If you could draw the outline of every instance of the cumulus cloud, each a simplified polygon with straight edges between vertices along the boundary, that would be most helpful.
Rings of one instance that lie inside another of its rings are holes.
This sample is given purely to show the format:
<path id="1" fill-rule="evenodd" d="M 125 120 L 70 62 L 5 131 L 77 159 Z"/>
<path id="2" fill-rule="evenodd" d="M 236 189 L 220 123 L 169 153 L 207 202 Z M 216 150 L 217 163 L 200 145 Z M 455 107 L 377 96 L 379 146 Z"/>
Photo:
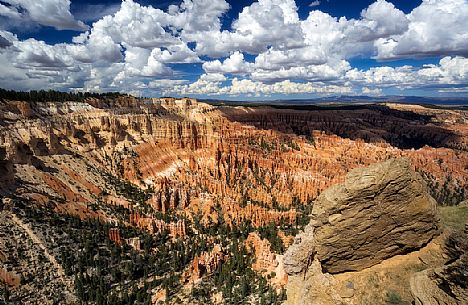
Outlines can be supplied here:
<path id="1" fill-rule="evenodd" d="M 240 74 L 244 74 L 253 71 L 253 64 L 249 63 L 244 60 L 244 55 L 238 51 L 237 51 L 222 62 L 218 60 L 203 63 L 203 69 L 208 73 L 223 73 Z"/>
<path id="2" fill-rule="evenodd" d="M 294 0 L 260 0 L 244 8 L 239 15 L 237 19 L 233 22 L 231 31 L 219 31 L 219 25 L 208 30 L 187 34 L 185 30 L 183 32 L 183 38 L 197 42 L 196 51 L 200 54 L 215 57 L 225 56 L 236 50 L 253 54 L 257 54 L 268 49 L 269 46 L 273 46 L 279 49 L 284 49 L 297 47 L 303 45 L 303 40 L 297 11 L 297 7 Z"/>
<path id="3" fill-rule="evenodd" d="M 462 57 L 456 56 L 458 57 L 445 57 L 440 60 L 439 65 L 426 65 L 418 71 L 418 76 L 423 78 L 427 80 L 431 80 L 436 82 L 448 84 L 453 84 L 466 83 L 468 80 L 468 59 Z"/>
<path id="4" fill-rule="evenodd" d="M 168 46 L 166 49 L 158 48 L 154 48 L 151 53 L 151 57 L 158 61 L 162 63 L 195 63 L 201 61 L 195 52 L 189 48 L 185 43 L 179 43 L 181 44 Z"/>
<path id="5" fill-rule="evenodd" d="M 272 84 L 266 84 L 244 79 L 243 80 L 233 79 L 231 87 L 228 87 L 229 94 L 234 95 L 250 93 L 255 94 L 272 94 L 276 93 L 285 94 L 313 93 L 322 94 L 342 94 L 351 93 L 352 91 L 351 87 L 343 86 L 327 85 L 320 83 L 313 83 L 309 82 L 305 83 L 293 82 L 289 80 L 286 80 Z"/>
<path id="6" fill-rule="evenodd" d="M 417 68 L 407 65 L 399 67 L 374 67 L 364 71 L 356 69 L 349 70 L 346 74 L 345 79 L 351 82 L 365 86 L 373 86 L 383 88 L 390 87 L 394 87 L 403 89 L 408 88 L 429 87 L 431 86 L 435 87 L 451 85 L 462 85 L 466 86 L 468 83 L 468 58 L 458 57 L 445 57 L 440 60 L 439 64 L 435 65 L 426 65 L 420 68 Z"/>
<path id="7" fill-rule="evenodd" d="M 462 92 L 468 83 L 466 55 L 468 51 L 468 3 L 464 0 L 423 0 L 422 4 L 407 15 L 386 0 L 377 0 L 362 11 L 358 18 L 335 17 L 316 9 L 320 1 L 312 1 L 307 16 L 300 19 L 295 0 L 260 0 L 243 8 L 230 25 L 221 25 L 231 6 L 224 0 L 185 0 L 178 5 L 172 5 L 165 11 L 130 0 L 123 0 L 119 7 L 104 8 L 96 6 L 96 14 L 86 19 L 81 12 L 74 16 L 70 13 L 70 0 L 7 0 L 0 3 L 0 20 L 15 22 L 32 22 L 44 26 L 83 31 L 69 43 L 60 43 L 53 45 L 34 39 L 19 40 L 10 30 L 0 30 L 0 63 L 3 69 L 0 79 L 0 86 L 18 89 L 44 88 L 124 91 L 143 90 L 176 94 L 219 95 L 318 94 L 383 94 L 387 88 L 434 88 L 442 92 Z M 444 56 L 438 64 L 415 67 L 410 65 L 391 67 L 383 66 L 360 69 L 351 67 L 351 59 L 357 56 L 386 60 L 434 55 Z M 203 69 L 196 81 L 185 81 L 187 70 L 178 68 L 191 64 Z M 96 21 L 88 28 L 79 20 Z"/>
<path id="8" fill-rule="evenodd" d="M 194 94 L 197 95 L 218 95 L 225 91 L 221 86 L 221 82 L 216 80 L 212 80 L 202 77 L 201 77 L 196 81 L 187 85 L 179 86 L 174 86 L 173 90 L 168 90 L 168 92 L 177 94 L 186 95 Z"/>
<path id="9" fill-rule="evenodd" d="M 3 16 L 8 17 L 13 19 L 17 19 L 21 18 L 22 14 L 18 11 L 18 7 L 12 6 L 7 6 L 3 4 L 0 3 L 0 16 Z"/>
<path id="10" fill-rule="evenodd" d="M 68 51 L 77 61 L 85 63 L 102 62 L 102 61 L 111 63 L 115 62 L 119 62 L 123 59 L 122 52 L 122 45 L 113 41 L 111 37 L 97 32 L 90 35 L 85 34 L 74 39 L 75 44 L 70 44 L 66 46 Z"/>
<path id="11" fill-rule="evenodd" d="M 294 0 L 260 0 L 249 6 L 245 7 L 239 15 L 238 19 L 234 21 L 232 27 L 236 35 L 246 37 L 250 44 L 242 46 L 247 52 L 256 53 L 259 51 L 264 50 L 265 46 L 274 46 L 280 49 L 295 47 L 302 44 L 302 34 L 298 25 L 299 19 L 297 11 L 297 7 Z"/>
<path id="12" fill-rule="evenodd" d="M 157 79 L 159 80 L 154 80 L 149 83 L 148 86 L 151 88 L 171 88 L 177 85 L 181 85 L 189 82 L 188 80 L 172 79 Z"/>
<path id="13" fill-rule="evenodd" d="M 223 74 L 219 73 L 209 73 L 207 74 L 202 74 L 200 77 L 201 80 L 204 80 L 212 82 L 222 82 L 226 80 L 227 79 Z"/>
<path id="14" fill-rule="evenodd" d="M 86 30 L 87 26 L 81 21 L 76 20 L 70 11 L 70 0 L 36 0 L 32 1 L 28 0 L 4 0 L 2 2 L 8 5 L 0 4 L 0 15 L 14 19 L 18 19 L 22 21 L 31 21 L 41 25 L 54 27 L 59 30 Z"/>
<path id="15" fill-rule="evenodd" d="M 361 19 L 356 21 L 352 21 L 346 30 L 346 34 L 354 36 L 351 38 L 358 41 L 372 41 L 378 38 L 401 34 L 408 30 L 409 21 L 405 14 L 391 3 L 384 0 L 378 0 L 365 9 L 361 13 Z"/>
<path id="16" fill-rule="evenodd" d="M 314 0 L 316 1 L 312 1 L 309 5 L 311 7 L 319 6 L 321 3 L 319 0 Z"/>
<path id="17" fill-rule="evenodd" d="M 73 57 L 69 55 L 64 44 L 58 44 L 54 46 L 49 45 L 43 42 L 32 39 L 21 41 L 13 34 L 9 32 L 0 30 L 0 35 L 8 41 L 8 45 L 4 48 L 0 49 L 0 64 L 2 67 L 2 73 L 0 73 L 0 83 L 2 87 L 7 88 L 26 90 L 37 89 L 48 89 L 46 88 L 65 90 L 77 86 L 82 87 L 86 76 L 90 72 L 86 68 L 75 65 Z"/>
<path id="18" fill-rule="evenodd" d="M 3 37 L 0 33 L 0 48 L 4 48 L 8 47 L 12 45 L 12 42 L 8 39 L 5 37 Z"/>
<path id="19" fill-rule="evenodd" d="M 372 96 L 378 96 L 382 95 L 383 92 L 382 89 L 378 88 L 373 88 L 363 87 L 362 90 L 362 94 Z"/>
<path id="20" fill-rule="evenodd" d="M 171 16 L 158 9 L 148 6 L 143 6 L 131 0 L 124 0 L 119 11 L 113 15 L 106 16 L 94 23 L 92 29 L 87 33 L 76 39 L 82 40 L 86 39 L 90 41 L 107 38 L 116 43 L 125 43 L 132 46 L 146 48 L 166 47 L 172 45 L 180 43 L 180 40 L 164 29 L 171 24 Z"/>
<path id="21" fill-rule="evenodd" d="M 258 80 L 266 82 L 272 82 L 290 79 L 302 79 L 318 81 L 328 81 L 339 80 L 351 67 L 349 63 L 345 60 L 334 59 L 330 59 L 329 62 L 322 64 L 301 66 L 297 65 L 290 67 L 274 69 L 259 69 L 252 73 L 252 79 Z"/>
<path id="22" fill-rule="evenodd" d="M 34 67 L 45 67 L 53 69 L 58 68 L 73 67 L 73 59 L 66 51 L 63 45 L 52 46 L 47 44 L 42 41 L 38 41 L 34 39 L 26 39 L 28 40 L 14 42 L 14 45 L 17 49 L 18 53 L 17 60 L 15 63 L 17 66 Z"/>
<path id="23" fill-rule="evenodd" d="M 409 21 L 408 30 L 401 34 L 379 39 L 375 43 L 377 50 L 377 58 L 382 59 L 388 59 L 421 56 L 448 55 L 457 55 L 468 56 L 468 2 L 465 0 L 424 0 L 421 5 L 414 9 L 407 17 Z"/>
<path id="24" fill-rule="evenodd" d="M 313 93 L 322 95 L 339 94 L 347 94 L 352 93 L 352 87 L 346 86 L 326 85 L 322 83 L 313 83 L 309 82 L 305 83 L 294 82 L 286 80 L 272 84 L 268 84 L 248 79 L 242 79 L 234 78 L 228 86 L 220 86 L 220 82 L 212 82 L 200 78 L 200 79 L 190 85 L 178 86 L 174 88 L 174 92 L 184 95 L 188 94 L 203 95 L 227 95 L 231 96 L 248 95 L 252 95 L 256 96 L 276 94 L 301 94 Z"/>
<path id="25" fill-rule="evenodd" d="M 219 30 L 221 26 L 220 18 L 227 12 L 230 7 L 226 1 L 222 0 L 186 0 L 181 3 L 180 8 L 174 5 L 169 8 L 169 14 L 174 17 L 174 26 L 179 29 L 183 29 L 186 35 L 193 33 L 207 32 Z"/>
<path id="26" fill-rule="evenodd" d="M 255 59 L 255 67 L 258 69 L 272 71 L 299 66 L 320 65 L 325 64 L 329 59 L 323 50 L 317 50 L 316 45 L 288 50 L 279 50 L 271 49 L 258 55 Z"/>
<path id="27" fill-rule="evenodd" d="M 75 8 L 74 11 L 75 11 L 74 15 L 76 19 L 86 22 L 93 22 L 98 20 L 108 15 L 112 15 L 116 13 L 120 9 L 121 5 L 120 3 L 116 4 L 87 4 L 73 3 Z"/>
<path id="28" fill-rule="evenodd" d="M 168 28 L 183 26 L 181 15 L 186 15 L 190 9 L 189 0 L 183 4 L 184 12 L 171 12 L 174 8 L 167 13 L 149 6 L 143 6 L 131 0 L 124 0 L 119 10 L 113 15 L 106 16 L 94 23 L 91 29 L 73 39 L 74 44 L 67 47 L 76 60 L 85 63 L 90 63 L 98 61 L 105 62 L 109 64 L 125 62 L 123 70 L 119 72 L 113 84 L 122 83 L 122 78 L 129 77 L 142 76 L 149 77 L 154 76 L 171 75 L 172 71 L 166 64 L 179 63 L 192 63 L 200 61 L 199 56 Z"/>

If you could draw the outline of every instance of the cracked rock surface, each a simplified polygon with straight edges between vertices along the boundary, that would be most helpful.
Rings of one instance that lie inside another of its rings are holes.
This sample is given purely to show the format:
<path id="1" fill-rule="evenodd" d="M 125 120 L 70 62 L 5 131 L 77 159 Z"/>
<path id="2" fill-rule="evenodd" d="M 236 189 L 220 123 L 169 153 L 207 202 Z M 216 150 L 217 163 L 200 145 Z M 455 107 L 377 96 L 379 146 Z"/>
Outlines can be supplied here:
<path id="1" fill-rule="evenodd" d="M 404 158 L 394 158 L 385 162 L 353 170 L 346 177 L 344 183 L 335 185 L 324 191 L 315 201 L 312 213 L 312 220 L 285 254 L 284 262 L 286 270 L 291 275 L 305 271 L 315 258 L 319 260 L 324 271 L 332 274 L 348 271 L 357 271 L 370 267 L 398 254 L 404 254 L 423 247 L 439 232 L 439 220 L 435 200 L 429 195 L 427 187 L 420 175 L 412 170 L 409 160 Z"/>

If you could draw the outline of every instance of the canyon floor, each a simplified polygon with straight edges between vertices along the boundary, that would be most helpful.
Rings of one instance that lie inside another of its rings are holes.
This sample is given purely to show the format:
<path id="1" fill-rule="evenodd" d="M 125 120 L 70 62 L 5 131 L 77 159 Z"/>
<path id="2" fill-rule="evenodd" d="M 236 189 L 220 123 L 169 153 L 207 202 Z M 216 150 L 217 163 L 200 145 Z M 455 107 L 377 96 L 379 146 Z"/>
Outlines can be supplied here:
<path id="1" fill-rule="evenodd" d="M 144 99 L 115 94 L 70 101 L 26 101 L 3 98 L 0 104 L 0 304 L 382 304 L 466 304 L 467 297 L 468 139 L 468 111 L 462 109 L 396 104 L 391 103 L 338 106 L 238 106 L 212 105 L 192 99 Z"/>

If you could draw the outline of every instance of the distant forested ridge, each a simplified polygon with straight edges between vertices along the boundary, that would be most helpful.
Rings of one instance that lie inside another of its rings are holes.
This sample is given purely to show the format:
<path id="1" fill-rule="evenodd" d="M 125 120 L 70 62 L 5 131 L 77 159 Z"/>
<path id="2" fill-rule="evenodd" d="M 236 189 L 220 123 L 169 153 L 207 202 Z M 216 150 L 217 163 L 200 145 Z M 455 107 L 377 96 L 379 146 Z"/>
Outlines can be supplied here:
<path id="1" fill-rule="evenodd" d="M 63 92 L 52 90 L 39 90 L 41 91 L 32 90 L 28 92 L 22 91 L 6 90 L 0 88 L 0 100 L 13 100 L 33 102 L 54 102 L 77 101 L 82 101 L 87 98 L 114 98 L 120 96 L 125 96 L 128 95 L 118 92 L 95 93 L 93 92 Z"/>

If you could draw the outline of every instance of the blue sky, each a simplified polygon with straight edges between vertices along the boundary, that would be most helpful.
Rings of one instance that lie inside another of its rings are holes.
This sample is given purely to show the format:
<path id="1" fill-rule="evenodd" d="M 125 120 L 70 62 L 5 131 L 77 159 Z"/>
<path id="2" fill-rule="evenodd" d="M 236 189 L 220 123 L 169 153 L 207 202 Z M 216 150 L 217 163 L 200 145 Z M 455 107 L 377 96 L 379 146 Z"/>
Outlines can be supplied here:
<path id="1" fill-rule="evenodd" d="M 215 0 L 154 1 L 148 0 L 100 1 L 54 0 L 0 0 L 0 63 L 4 68 L 0 76 L 0 87 L 19 90 L 48 89 L 79 91 L 123 91 L 146 96 L 158 96 L 165 95 L 223 99 L 256 99 L 301 98 L 335 95 L 391 95 L 468 96 L 468 2 L 464 0 L 384 1 L 343 1 L 335 0 L 305 1 L 283 0 L 235 1 Z"/>

